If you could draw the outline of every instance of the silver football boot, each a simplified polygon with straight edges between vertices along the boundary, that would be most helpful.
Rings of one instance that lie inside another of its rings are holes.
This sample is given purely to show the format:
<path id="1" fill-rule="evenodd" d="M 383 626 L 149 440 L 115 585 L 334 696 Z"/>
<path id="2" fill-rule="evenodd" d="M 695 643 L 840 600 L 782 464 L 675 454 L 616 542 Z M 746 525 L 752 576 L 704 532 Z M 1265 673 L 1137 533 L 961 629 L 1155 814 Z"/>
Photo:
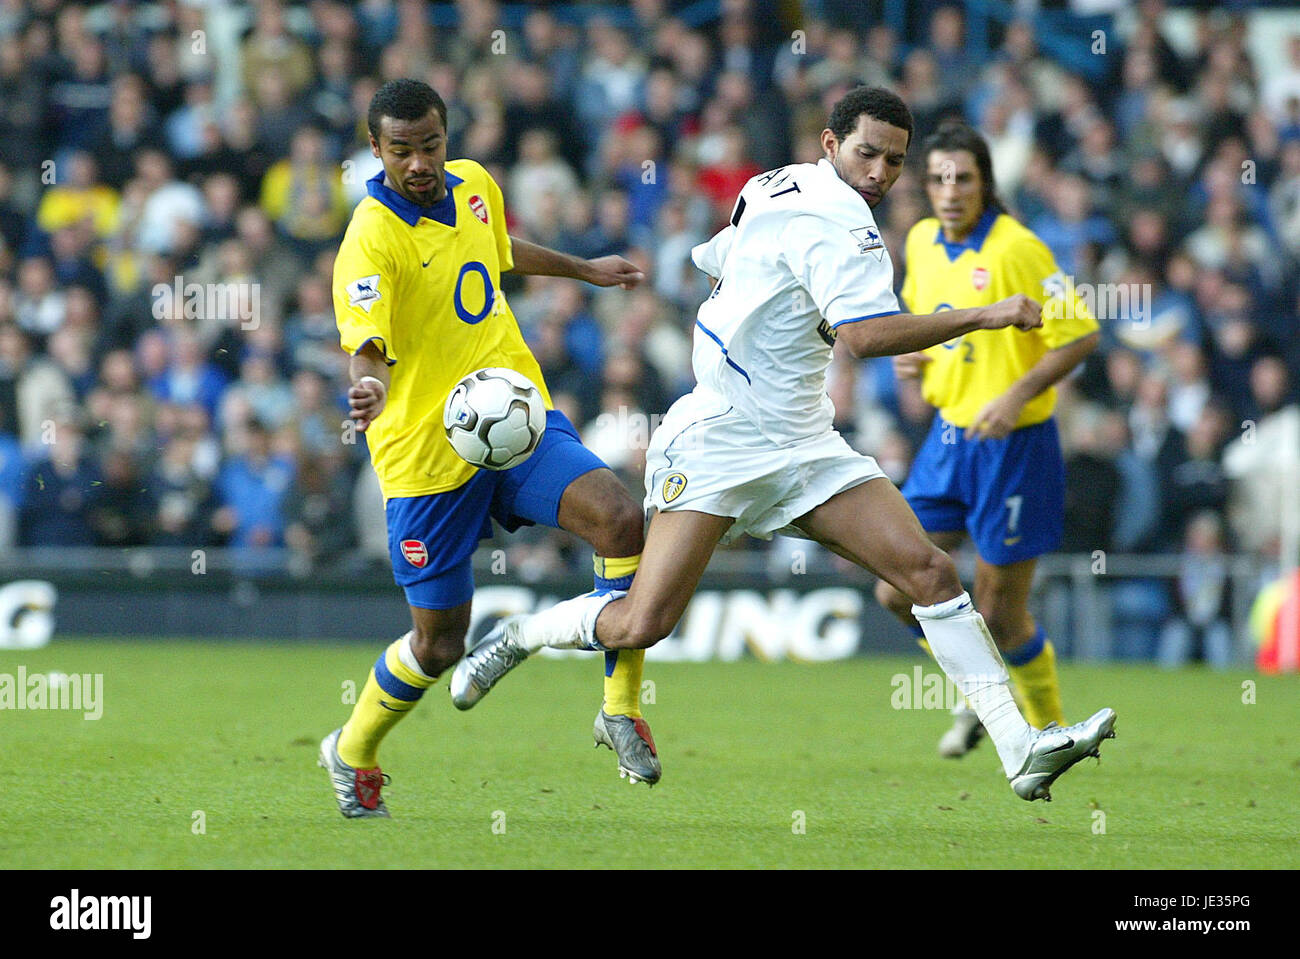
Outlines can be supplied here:
<path id="1" fill-rule="evenodd" d="M 1051 801 L 1049 788 L 1057 778 L 1083 758 L 1090 756 L 1099 758 L 1100 743 L 1105 739 L 1114 737 L 1115 711 L 1109 708 L 1103 708 L 1085 721 L 1071 726 L 1062 727 L 1052 724 L 1037 733 L 1030 747 L 1029 753 L 1019 773 L 1010 778 L 1010 784 L 1018 796 L 1027 801 L 1040 799 Z"/>
<path id="2" fill-rule="evenodd" d="M 348 818 L 391 818 L 380 794 L 381 789 L 390 779 L 377 767 L 367 770 L 359 770 L 347 765 L 338 755 L 337 745 L 341 732 L 341 727 L 325 737 L 321 742 L 318 764 L 329 772 L 332 786 L 341 814 Z"/>
<path id="3" fill-rule="evenodd" d="M 642 718 L 635 718 L 623 715 L 611 716 L 602 709 L 596 718 L 593 731 L 596 749 L 603 745 L 614 751 L 618 759 L 620 778 L 627 778 L 630 784 L 644 782 L 651 787 L 660 780 L 662 772 L 656 749 L 648 723 Z"/>
<path id="4" fill-rule="evenodd" d="M 976 713 L 963 698 L 952 710 L 953 724 L 941 738 L 938 744 L 939 755 L 945 758 L 961 758 L 976 747 L 985 736 L 986 732 Z"/>
<path id="5" fill-rule="evenodd" d="M 524 661 L 530 654 L 517 643 L 517 623 L 526 618 L 521 615 L 503 617 L 470 652 L 466 654 L 455 667 L 449 685 L 452 702 L 458 709 L 468 710 L 478 703 L 504 675 Z"/>

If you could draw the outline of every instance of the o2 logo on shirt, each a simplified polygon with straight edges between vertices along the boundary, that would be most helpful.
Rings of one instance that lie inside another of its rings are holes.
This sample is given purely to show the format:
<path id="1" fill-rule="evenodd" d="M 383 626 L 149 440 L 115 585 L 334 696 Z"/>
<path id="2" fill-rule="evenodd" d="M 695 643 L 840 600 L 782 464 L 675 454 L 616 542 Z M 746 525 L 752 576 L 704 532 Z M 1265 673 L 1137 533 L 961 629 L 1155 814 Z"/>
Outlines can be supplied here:
<path id="1" fill-rule="evenodd" d="M 498 293 L 493 284 L 490 273 L 486 265 L 479 261 L 468 261 L 462 267 L 456 280 L 453 292 L 453 306 L 457 316 L 462 321 L 471 325 L 477 324 L 500 307 L 497 301 Z M 483 298 L 482 307 L 476 312 L 470 310 L 464 303 L 463 289 L 466 278 L 470 273 L 480 278 L 483 290 Z"/>
<path id="2" fill-rule="evenodd" d="M 488 214 L 485 202 L 479 195 L 475 194 L 469 198 L 468 204 L 471 211 L 484 225 L 488 224 Z"/>

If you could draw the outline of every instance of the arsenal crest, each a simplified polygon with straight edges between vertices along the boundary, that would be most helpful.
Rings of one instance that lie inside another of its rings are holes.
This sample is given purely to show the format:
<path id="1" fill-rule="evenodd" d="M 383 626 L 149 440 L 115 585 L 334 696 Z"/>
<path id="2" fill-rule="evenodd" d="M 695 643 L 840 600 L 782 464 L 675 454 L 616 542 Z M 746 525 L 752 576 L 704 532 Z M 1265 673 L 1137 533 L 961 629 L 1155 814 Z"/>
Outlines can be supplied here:
<path id="1" fill-rule="evenodd" d="M 428 554 L 426 546 L 422 541 L 411 539 L 401 541 L 400 545 L 403 556 L 410 564 L 418 568 L 422 568 L 428 563 Z"/>
<path id="2" fill-rule="evenodd" d="M 981 291 L 987 287 L 990 277 L 989 271 L 985 268 L 981 266 L 973 268 L 972 277 L 972 284 L 976 290 Z"/>
<path id="3" fill-rule="evenodd" d="M 488 214 L 485 202 L 478 194 L 471 196 L 468 202 L 471 211 L 484 224 L 488 224 Z"/>

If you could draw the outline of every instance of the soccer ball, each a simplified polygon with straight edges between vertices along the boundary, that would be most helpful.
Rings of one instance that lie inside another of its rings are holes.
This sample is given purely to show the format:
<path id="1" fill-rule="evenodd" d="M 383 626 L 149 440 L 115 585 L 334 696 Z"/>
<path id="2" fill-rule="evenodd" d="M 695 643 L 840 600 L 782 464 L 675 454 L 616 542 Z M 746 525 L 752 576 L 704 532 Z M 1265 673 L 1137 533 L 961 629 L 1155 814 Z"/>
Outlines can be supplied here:
<path id="1" fill-rule="evenodd" d="M 459 456 L 476 467 L 492 470 L 506 470 L 523 463 L 537 448 L 545 430 L 546 410 L 541 393 L 531 381 L 515 371 L 504 368 L 487 368 L 478 370 L 462 379 L 449 394 L 444 408 L 444 425 L 449 442 Z"/>

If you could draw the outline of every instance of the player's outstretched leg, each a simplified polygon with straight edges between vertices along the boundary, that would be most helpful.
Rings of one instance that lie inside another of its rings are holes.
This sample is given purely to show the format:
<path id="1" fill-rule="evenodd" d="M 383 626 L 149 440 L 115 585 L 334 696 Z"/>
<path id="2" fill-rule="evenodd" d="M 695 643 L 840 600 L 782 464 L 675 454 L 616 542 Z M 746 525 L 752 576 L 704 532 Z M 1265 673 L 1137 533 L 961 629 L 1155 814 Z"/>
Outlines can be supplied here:
<path id="1" fill-rule="evenodd" d="M 543 647 L 597 650 L 644 650 L 668 635 L 675 627 L 691 597 L 719 539 L 734 521 L 730 518 L 685 510 L 658 514 L 652 519 L 640 565 L 625 598 L 621 592 L 598 592 L 571 599 L 536 614 L 504 618 L 456 667 L 450 684 L 454 703 L 462 709 L 475 705 L 505 674 L 530 654 Z M 597 745 L 607 745 L 618 754 L 621 773 L 631 780 L 653 783 L 660 775 L 657 750 L 643 719 L 613 716 L 603 707 L 593 730 Z"/>
<path id="2" fill-rule="evenodd" d="M 1034 558 L 1001 564 L 989 563 L 981 556 L 976 559 L 975 598 L 1005 661 L 1027 721 L 1036 728 L 1045 729 L 1051 723 L 1065 725 L 1054 649 L 1040 625 L 1036 623 L 1028 608 L 1036 563 Z"/>
<path id="3" fill-rule="evenodd" d="M 505 617 L 456 665 L 449 685 L 453 704 L 461 710 L 472 708 L 508 673 L 539 649 L 546 647 L 570 649 L 605 650 L 595 638 L 595 620 L 607 604 L 627 594 L 620 590 L 602 590 L 571 599 L 536 614 Z M 610 714 L 602 704 L 593 728 L 596 746 L 605 745 L 616 752 L 621 777 L 652 785 L 660 779 L 662 771 L 648 723 L 640 715 Z"/>
<path id="4" fill-rule="evenodd" d="M 1096 753 L 1101 741 L 1113 733 L 1114 713 L 1105 709 L 1077 727 L 1036 731 L 1023 718 L 1009 689 L 1009 676 L 986 624 L 961 586 L 951 559 L 928 539 L 900 492 L 887 479 L 879 478 L 844 491 L 796 521 L 803 530 L 837 552 L 872 570 L 905 594 L 917 600 L 910 611 L 921 626 L 936 661 L 970 703 L 990 737 L 1016 794 L 1027 800 L 1050 798 L 1048 790 L 1054 780 L 1085 756 Z M 871 517 L 870 527 L 862 518 Z"/>
<path id="5" fill-rule="evenodd" d="M 961 758 L 974 749 L 987 735 L 974 710 L 963 697 L 954 707 L 951 714 L 951 725 L 938 742 L 938 754 L 945 758 Z M 911 612 L 912 600 L 882 578 L 876 583 L 875 594 L 878 602 L 908 628 L 927 655 L 933 656 L 923 630 Z M 966 536 L 964 532 L 927 531 L 932 541 L 941 549 L 951 554 Z"/>
<path id="6" fill-rule="evenodd" d="M 604 650 L 595 640 L 595 620 L 606 604 L 624 595 L 623 591 L 598 591 L 570 599 L 535 614 L 504 617 L 463 657 L 454 670 L 449 685 L 452 701 L 457 708 L 465 710 L 473 707 L 507 674 L 533 653 L 545 647 L 565 649 Z"/>

